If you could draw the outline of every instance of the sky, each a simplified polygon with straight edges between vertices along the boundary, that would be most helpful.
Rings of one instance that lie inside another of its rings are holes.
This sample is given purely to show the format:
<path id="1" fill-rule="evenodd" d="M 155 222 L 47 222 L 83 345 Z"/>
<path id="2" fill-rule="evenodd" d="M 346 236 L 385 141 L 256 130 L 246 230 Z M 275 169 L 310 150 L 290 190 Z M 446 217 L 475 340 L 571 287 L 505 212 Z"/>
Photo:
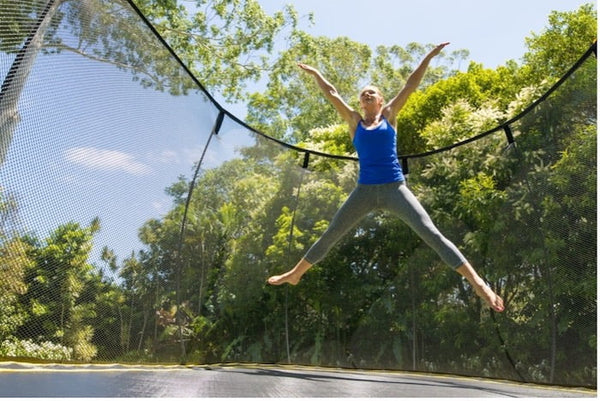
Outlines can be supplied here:
<path id="1" fill-rule="evenodd" d="M 98 63 L 68 52 L 47 55 L 39 54 L 19 103 L 20 122 L 15 132 L 6 161 L 0 168 L 0 187 L 11 192 L 19 203 L 20 225 L 44 237 L 61 224 L 73 219 L 86 227 L 96 215 L 100 217 L 102 230 L 95 238 L 95 259 L 104 245 L 115 250 L 121 260 L 141 247 L 137 239 L 138 229 L 150 218 L 159 218 L 171 208 L 171 198 L 163 191 L 181 175 L 190 177 L 195 163 L 200 157 L 217 113 L 216 107 L 207 107 L 203 95 L 175 96 L 144 88 L 127 72 L 105 63 Z M 371 46 L 396 44 L 403 46 L 411 42 L 426 44 L 450 41 L 455 49 L 470 50 L 470 59 L 492 69 L 511 59 L 518 60 L 525 53 L 524 38 L 543 29 L 551 10 L 574 10 L 586 2 L 573 0 L 506 0 L 499 2 L 464 0 L 419 0 L 408 3 L 397 0 L 382 0 L 375 3 L 337 0 L 304 0 L 293 3 L 299 14 L 314 13 L 314 26 L 309 26 L 306 19 L 302 19 L 300 28 L 313 35 L 344 36 Z M 236 156 L 237 148 L 250 138 L 228 123 L 212 143 L 203 166 L 210 169 L 225 160 Z M 259 0 L 269 14 L 282 9 L 286 0 Z M 0 52 L 0 77 L 5 76 L 12 61 L 12 57 Z M 243 120 L 246 113 L 243 105 L 229 105 L 222 102 L 223 106 Z M 235 140 L 224 140 L 231 134 Z"/>
<path id="2" fill-rule="evenodd" d="M 300 17 L 299 28 L 314 36 L 338 37 L 345 36 L 357 42 L 366 44 L 374 49 L 380 45 L 399 45 L 403 47 L 412 42 L 423 44 L 436 44 L 450 41 L 447 51 L 469 50 L 469 58 L 458 68 L 464 71 L 472 61 L 493 69 L 511 60 L 520 61 L 526 50 L 525 38 L 542 32 L 548 25 L 548 17 L 552 11 L 572 11 L 591 1 L 579 0 L 458 0 L 379 0 L 375 1 L 355 0 L 258 0 L 263 9 L 270 14 L 283 10 L 286 4 L 292 4 Z M 219 93 L 213 93 L 217 101 L 242 120 L 247 112 L 245 105 L 227 103 Z M 262 83 L 248 86 L 252 90 L 260 91 Z M 313 23 L 308 22 L 308 13 L 313 13 Z"/>
<path id="3" fill-rule="evenodd" d="M 548 17 L 551 11 L 572 11 L 589 2 L 582 0 L 415 0 L 373 0 L 369 1 L 343 0 L 304 0 L 292 2 L 288 0 L 258 0 L 269 14 L 281 9 L 290 2 L 301 16 L 310 12 L 314 13 L 314 25 L 310 28 L 306 19 L 301 21 L 301 29 L 313 35 L 321 35 L 329 37 L 346 36 L 355 41 L 367 44 L 374 48 L 378 45 L 405 45 L 412 42 L 424 44 L 450 42 L 450 49 L 465 49 L 470 51 L 469 59 L 482 64 L 486 67 L 494 68 L 512 59 L 518 61 L 525 52 L 525 37 L 531 36 L 532 32 L 539 34 L 548 24 Z"/>

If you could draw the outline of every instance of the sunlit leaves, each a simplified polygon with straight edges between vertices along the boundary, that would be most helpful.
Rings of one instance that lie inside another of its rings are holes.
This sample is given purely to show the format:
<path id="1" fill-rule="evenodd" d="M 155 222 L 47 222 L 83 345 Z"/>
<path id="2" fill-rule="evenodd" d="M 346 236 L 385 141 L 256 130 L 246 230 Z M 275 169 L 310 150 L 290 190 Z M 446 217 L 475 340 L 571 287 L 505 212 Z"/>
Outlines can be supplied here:
<path id="1" fill-rule="evenodd" d="M 523 57 L 532 74 L 542 78 L 558 78 L 588 49 L 597 38 L 597 12 L 594 4 L 588 3 L 573 11 L 561 12 L 555 11 L 550 14 L 548 19 L 549 25 L 539 34 L 534 33 L 525 40 L 529 50 Z"/>

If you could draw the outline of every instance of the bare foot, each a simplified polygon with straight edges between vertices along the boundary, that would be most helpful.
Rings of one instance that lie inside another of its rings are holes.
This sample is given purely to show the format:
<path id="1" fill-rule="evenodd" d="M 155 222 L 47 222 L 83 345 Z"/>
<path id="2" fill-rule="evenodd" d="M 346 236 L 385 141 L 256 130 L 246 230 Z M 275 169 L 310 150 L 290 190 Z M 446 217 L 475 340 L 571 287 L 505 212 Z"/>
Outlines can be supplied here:
<path id="1" fill-rule="evenodd" d="M 277 275 L 269 277 L 267 281 L 269 284 L 274 285 L 281 285 L 285 283 L 292 284 L 290 285 L 295 285 L 299 282 L 300 278 L 301 277 L 292 270 L 288 272 L 281 275 Z"/>
<path id="2" fill-rule="evenodd" d="M 479 285 L 473 285 L 475 291 L 478 296 L 491 308 L 496 312 L 500 312 L 504 311 L 504 306 L 503 299 L 493 291 L 490 287 L 484 283 Z"/>
<path id="3" fill-rule="evenodd" d="M 286 283 L 293 285 L 296 285 L 305 272 L 313 265 L 303 258 L 298 262 L 294 268 L 285 273 L 278 275 L 272 276 L 268 278 L 267 282 L 272 285 L 280 285 Z"/>

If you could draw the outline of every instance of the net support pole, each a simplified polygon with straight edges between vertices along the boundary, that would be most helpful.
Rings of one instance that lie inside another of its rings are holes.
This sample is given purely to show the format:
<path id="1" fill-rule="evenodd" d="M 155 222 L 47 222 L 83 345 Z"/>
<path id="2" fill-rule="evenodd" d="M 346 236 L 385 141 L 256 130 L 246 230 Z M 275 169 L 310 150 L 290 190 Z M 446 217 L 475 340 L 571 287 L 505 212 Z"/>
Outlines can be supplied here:
<path id="1" fill-rule="evenodd" d="M 17 53 L 15 58 L 0 88 L 0 166 L 3 165 L 11 143 L 14 131 L 20 119 L 17 107 L 22 92 L 37 55 L 43 44 L 44 35 L 57 9 L 64 0 L 49 0 L 40 13 L 37 19 L 33 24 L 26 38 L 22 47 Z"/>
<path id="2" fill-rule="evenodd" d="M 508 146 L 510 146 L 515 143 L 514 137 L 509 124 L 503 126 L 504 131 L 508 142 Z"/>
<path id="3" fill-rule="evenodd" d="M 508 143 L 505 149 L 506 150 L 512 149 L 512 148 L 516 147 L 516 143 L 511 129 L 509 124 L 507 124 L 502 127 L 503 129 Z"/>
<path id="4" fill-rule="evenodd" d="M 405 158 L 401 158 L 401 161 L 402 171 L 404 175 L 408 175 L 409 173 L 409 169 L 408 158 L 404 157 Z"/>
<path id="5" fill-rule="evenodd" d="M 196 166 L 193 177 L 190 183 L 181 223 L 178 244 L 178 249 L 176 257 L 176 302 L 177 306 L 176 321 L 178 328 L 178 333 L 180 345 L 181 358 L 181 362 L 184 363 L 186 359 L 186 353 L 185 342 L 183 336 L 183 320 L 181 304 L 182 303 L 181 294 L 181 278 L 183 266 L 183 262 L 182 253 L 188 213 L 196 181 L 198 176 L 206 154 L 211 142 L 212 138 L 218 134 L 221 128 L 225 114 L 224 110 L 220 110 L 212 130 L 208 138 L 200 158 Z"/>
<path id="6" fill-rule="evenodd" d="M 292 216 L 288 238 L 288 266 L 293 262 L 290 260 L 292 249 L 292 244 L 294 237 L 293 233 L 296 215 L 296 210 L 297 212 L 300 197 L 300 193 L 303 182 L 305 172 L 309 165 L 310 157 L 310 152 L 305 152 L 303 157 L 302 168 L 300 175 L 297 191 L 295 195 L 295 204 L 292 212 Z M 285 299 L 285 311 L 284 320 L 285 330 L 286 352 L 287 360 L 288 364 L 291 364 L 290 342 L 289 337 L 289 322 L 288 318 L 289 300 L 289 286 L 286 286 Z"/>

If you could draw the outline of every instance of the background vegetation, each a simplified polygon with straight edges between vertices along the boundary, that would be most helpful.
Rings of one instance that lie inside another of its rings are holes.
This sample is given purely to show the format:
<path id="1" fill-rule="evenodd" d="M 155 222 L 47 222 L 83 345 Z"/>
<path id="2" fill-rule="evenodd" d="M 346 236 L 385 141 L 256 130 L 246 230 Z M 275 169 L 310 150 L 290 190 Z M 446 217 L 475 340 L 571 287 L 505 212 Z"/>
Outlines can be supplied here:
<path id="1" fill-rule="evenodd" d="M 233 361 L 286 362 L 337 366 L 441 371 L 566 384 L 596 386 L 596 60 L 592 56 L 552 97 L 511 127 L 518 145 L 507 148 L 505 135 L 490 136 L 452 151 L 410 162 L 410 185 L 446 235 L 454 240 L 505 300 L 507 312 L 493 318 L 462 280 L 440 262 L 407 227 L 386 213 L 369 216 L 294 288 L 267 288 L 265 277 L 289 269 L 318 236 L 355 182 L 355 162 L 312 156 L 308 172 L 300 168 L 302 155 L 263 139 L 241 151 L 244 156 L 203 172 L 195 183 L 182 245 L 179 234 L 191 179 L 183 177 L 166 189 L 174 203 L 164 218 L 147 221 L 138 231 L 145 248 L 122 260 L 106 247 L 100 264 L 89 263 L 93 239 L 103 222 L 66 222 L 45 238 L 17 233 L 10 223 L 18 211 L 18 201 L 0 191 L 0 356 L 58 360 L 137 361 L 208 363 Z M 269 17 L 254 0 L 200 1 L 193 15 L 175 1 L 137 0 L 137 5 L 207 89 L 248 105 L 247 123 L 272 137 L 331 154 L 354 154 L 345 127 L 308 78 L 294 64 L 299 59 L 315 64 L 349 100 L 365 82 L 371 82 L 394 93 L 431 46 L 417 43 L 373 49 L 345 38 L 313 37 L 299 30 L 293 6 Z M 413 154 L 449 145 L 494 127 L 519 113 L 561 77 L 596 39 L 596 11 L 591 3 L 572 12 L 552 12 L 545 30 L 526 39 L 528 50 L 520 63 L 513 61 L 493 70 L 473 62 L 464 73 L 452 68 L 465 51 L 442 55 L 440 65 L 429 70 L 420 91 L 414 94 L 398 119 L 400 154 Z M 130 17 L 111 10 L 100 21 L 82 7 L 72 5 L 63 16 L 81 28 L 101 22 L 116 29 L 108 31 L 103 53 L 92 56 L 131 68 L 142 85 L 183 95 L 192 88 L 156 58 L 131 44 L 116 28 Z M 250 94 L 246 86 L 268 71 L 265 91 Z M 290 45 L 276 56 L 272 52 L 275 41 L 284 37 Z M 3 39 L 0 49 L 10 53 L 18 43 Z M 82 51 L 57 42 L 56 51 Z M 8 3 L 15 13 L 30 13 Z"/>

